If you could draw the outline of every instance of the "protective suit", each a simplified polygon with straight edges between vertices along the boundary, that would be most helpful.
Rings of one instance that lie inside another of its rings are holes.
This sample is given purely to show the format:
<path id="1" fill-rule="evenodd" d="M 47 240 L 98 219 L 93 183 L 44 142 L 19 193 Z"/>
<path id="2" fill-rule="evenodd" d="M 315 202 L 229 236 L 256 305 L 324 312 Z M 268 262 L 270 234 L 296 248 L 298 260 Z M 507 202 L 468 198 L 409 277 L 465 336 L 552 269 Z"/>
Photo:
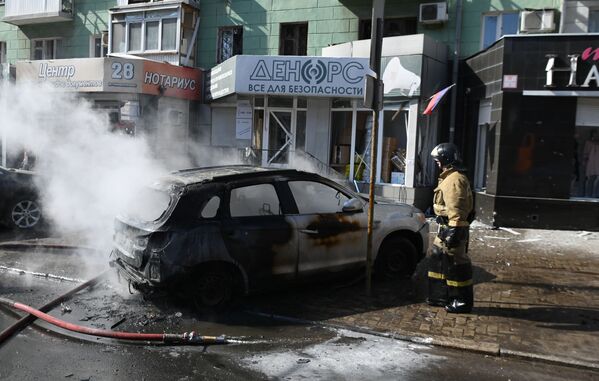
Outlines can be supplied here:
<path id="1" fill-rule="evenodd" d="M 444 306 L 448 312 L 463 313 L 470 312 L 473 306 L 473 294 L 472 265 L 467 253 L 469 234 L 469 221 L 473 208 L 473 197 L 468 179 L 461 171 L 461 160 L 456 146 L 450 143 L 443 143 L 436 147 L 431 154 L 441 169 L 438 186 L 434 191 L 433 207 L 439 226 L 439 230 L 434 240 L 428 263 L 429 267 L 428 272 L 429 296 L 427 301 L 431 305 Z"/>

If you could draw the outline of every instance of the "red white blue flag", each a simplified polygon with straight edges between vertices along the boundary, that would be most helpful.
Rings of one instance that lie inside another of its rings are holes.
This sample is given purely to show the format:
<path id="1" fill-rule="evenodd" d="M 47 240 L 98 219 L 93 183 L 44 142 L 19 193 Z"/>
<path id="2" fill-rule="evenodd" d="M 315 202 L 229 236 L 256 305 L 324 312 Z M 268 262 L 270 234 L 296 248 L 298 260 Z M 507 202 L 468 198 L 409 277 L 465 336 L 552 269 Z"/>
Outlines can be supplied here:
<path id="1" fill-rule="evenodd" d="M 423 113 L 423 115 L 428 115 L 432 113 L 446 93 L 456 84 L 453 84 L 449 86 L 436 93 L 431 97 L 429 99 L 430 101 Z"/>

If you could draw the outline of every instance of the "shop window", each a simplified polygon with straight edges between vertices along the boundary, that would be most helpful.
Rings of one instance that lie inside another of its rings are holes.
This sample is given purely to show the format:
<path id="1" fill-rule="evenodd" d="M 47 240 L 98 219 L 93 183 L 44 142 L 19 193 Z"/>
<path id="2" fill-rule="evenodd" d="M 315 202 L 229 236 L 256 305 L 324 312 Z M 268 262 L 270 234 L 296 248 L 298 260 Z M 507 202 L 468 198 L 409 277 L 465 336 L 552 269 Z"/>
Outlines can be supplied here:
<path id="1" fill-rule="evenodd" d="M 308 23 L 287 23 L 285 24 L 281 24 L 280 29 L 280 34 L 279 55 L 286 55 L 307 56 L 307 45 Z"/>
<path id="2" fill-rule="evenodd" d="M 58 53 L 60 41 L 59 39 L 39 39 L 31 41 L 32 51 L 32 60 L 45 60 L 54 59 L 58 58 Z"/>
<path id="3" fill-rule="evenodd" d="M 333 111 L 331 114 L 331 151 L 330 166 L 342 173 L 345 171 L 345 167 L 350 164 L 350 159 L 352 124 L 352 110 L 346 111 Z"/>
<path id="4" fill-rule="evenodd" d="M 130 52 L 141 53 L 148 51 L 173 51 L 177 49 L 177 30 L 179 13 L 178 9 L 168 9 L 164 10 L 156 10 L 123 14 L 113 14 L 111 23 L 112 31 L 111 52 L 120 53 Z"/>
<path id="5" fill-rule="evenodd" d="M 388 37 L 408 35 L 417 34 L 417 17 L 407 17 L 405 18 L 389 18 L 384 20 L 383 33 L 383 37 Z M 359 39 L 371 39 L 371 22 L 370 18 L 365 20 L 360 20 L 359 29 Z"/>
<path id="6" fill-rule="evenodd" d="M 483 50 L 505 35 L 516 34 L 518 33 L 518 23 L 519 17 L 518 13 L 510 12 L 512 13 L 500 13 L 483 15 L 482 47 Z"/>
<path id="7" fill-rule="evenodd" d="M 242 54 L 243 38 L 243 26 L 236 26 L 234 27 L 224 27 L 219 29 L 218 57 L 217 58 L 218 63 L 222 62 L 238 54 Z"/>
<path id="8" fill-rule="evenodd" d="M 599 33 L 599 9 L 589 10 L 589 16 L 588 33 Z"/>
<path id="9" fill-rule="evenodd" d="M 2 41 L 0 41 L 0 64 L 6 63 L 7 62 L 6 53 L 6 42 Z"/>

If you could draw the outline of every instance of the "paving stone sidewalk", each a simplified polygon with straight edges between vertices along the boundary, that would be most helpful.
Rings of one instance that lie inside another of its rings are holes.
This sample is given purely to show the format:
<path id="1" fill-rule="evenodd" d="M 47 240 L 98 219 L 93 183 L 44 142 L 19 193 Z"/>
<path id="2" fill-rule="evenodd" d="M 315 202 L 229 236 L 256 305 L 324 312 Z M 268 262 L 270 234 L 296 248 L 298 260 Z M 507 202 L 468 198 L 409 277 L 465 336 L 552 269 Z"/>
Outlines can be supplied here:
<path id="1" fill-rule="evenodd" d="M 426 289 L 425 265 L 421 263 L 413 279 L 391 283 L 375 283 L 371 298 L 365 295 L 363 280 L 350 285 L 323 292 L 322 287 L 305 291 L 260 298 L 254 302 L 258 309 L 277 316 L 284 316 L 331 325 L 338 325 L 356 329 L 363 329 L 410 340 L 477 351 L 495 355 L 524 357 L 599 370 L 599 233 L 509 229 L 504 231 L 480 227 L 472 229 L 470 251 L 474 267 L 475 308 L 471 314 L 448 314 L 441 308 L 425 305 Z"/>

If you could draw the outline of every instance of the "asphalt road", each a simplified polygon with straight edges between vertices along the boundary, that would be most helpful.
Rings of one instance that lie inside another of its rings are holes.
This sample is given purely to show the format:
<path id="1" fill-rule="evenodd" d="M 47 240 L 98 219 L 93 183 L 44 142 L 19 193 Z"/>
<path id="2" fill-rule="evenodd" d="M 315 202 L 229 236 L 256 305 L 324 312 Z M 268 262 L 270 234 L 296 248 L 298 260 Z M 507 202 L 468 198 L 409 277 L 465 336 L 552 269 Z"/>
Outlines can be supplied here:
<path id="1" fill-rule="evenodd" d="M 341 380 L 352 379 L 386 380 L 390 379 L 413 380 L 588 380 L 599 379 L 598 374 L 578 369 L 481 355 L 462 351 L 455 351 L 349 331 L 275 320 L 250 313 L 252 298 L 225 314 L 204 313 L 186 305 L 186 300 L 159 294 L 147 299 L 138 293 L 133 294 L 110 273 L 106 280 L 93 288 L 81 292 L 49 314 L 70 322 L 90 327 L 135 332 L 179 333 L 193 331 L 206 335 L 226 335 L 238 338 L 241 342 L 225 346 L 171 346 L 128 343 L 80 335 L 52 327 L 46 323 L 37 323 L 0 345 L 0 380 L 64 379 L 69 380 L 109 380 L 132 379 L 140 380 L 191 379 L 239 380 L 270 379 L 300 380 L 307 379 Z M 0 254 L 0 296 L 38 307 L 78 285 L 78 280 L 85 280 L 107 268 L 104 256 L 94 257 L 89 252 L 5 251 Z M 0 307 L 0 329 L 6 328 L 16 320 L 15 312 Z M 17 271 L 18 269 L 52 275 L 47 277 Z M 324 292 L 321 287 L 313 292 Z"/>

